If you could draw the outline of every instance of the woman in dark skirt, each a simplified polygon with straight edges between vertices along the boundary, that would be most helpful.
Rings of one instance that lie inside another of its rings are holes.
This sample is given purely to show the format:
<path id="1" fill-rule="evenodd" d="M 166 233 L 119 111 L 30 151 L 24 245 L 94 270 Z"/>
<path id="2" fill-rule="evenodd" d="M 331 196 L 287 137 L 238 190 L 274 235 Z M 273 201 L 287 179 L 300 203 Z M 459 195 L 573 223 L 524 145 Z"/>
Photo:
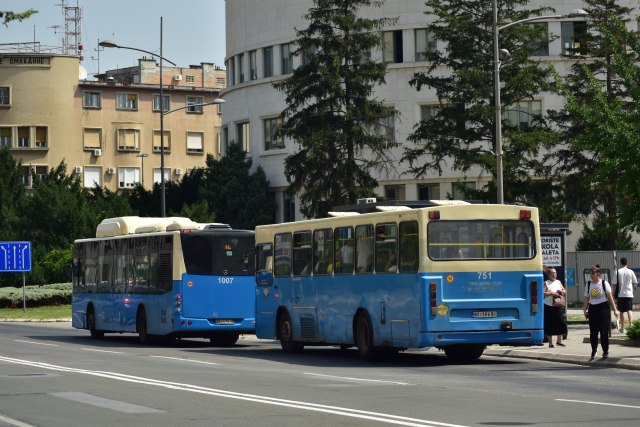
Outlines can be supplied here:
<path id="1" fill-rule="evenodd" d="M 553 336 L 557 336 L 556 345 L 563 347 L 565 346 L 562 342 L 562 338 L 567 332 L 567 325 L 565 321 L 565 307 L 554 307 L 554 299 L 559 296 L 564 296 L 566 302 L 566 292 L 561 282 L 557 278 L 557 272 L 553 267 L 547 269 L 548 279 L 545 283 L 544 292 L 544 332 L 549 344 L 550 349 L 554 347 L 553 340 Z"/>

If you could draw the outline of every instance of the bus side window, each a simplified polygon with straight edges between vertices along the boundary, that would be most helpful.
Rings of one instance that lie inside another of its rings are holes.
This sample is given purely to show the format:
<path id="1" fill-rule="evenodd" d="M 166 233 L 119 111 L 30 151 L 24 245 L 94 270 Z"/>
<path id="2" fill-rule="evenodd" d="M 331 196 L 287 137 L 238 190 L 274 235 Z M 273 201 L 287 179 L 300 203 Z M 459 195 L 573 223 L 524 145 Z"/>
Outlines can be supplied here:
<path id="1" fill-rule="evenodd" d="M 374 240 L 373 225 L 361 225 L 356 227 L 355 235 L 356 243 L 355 241 L 356 253 L 356 273 L 368 273 L 373 272 L 374 262 L 373 264 L 374 244 Z"/>
<path id="2" fill-rule="evenodd" d="M 280 277 L 291 276 L 291 265 L 292 243 L 292 237 L 291 233 L 282 233 L 280 234 L 276 234 L 274 247 L 275 251 L 275 276 Z"/>
<path id="3" fill-rule="evenodd" d="M 314 274 L 333 274 L 333 229 L 321 229 L 319 230 L 315 230 L 313 234 L 313 254 L 314 270 Z"/>
<path id="4" fill-rule="evenodd" d="M 397 266 L 398 262 L 397 255 L 397 224 L 393 223 L 376 224 L 375 260 L 376 268 L 376 272 L 381 273 L 390 272 L 388 273 L 393 273 L 397 272 Z"/>
<path id="5" fill-rule="evenodd" d="M 306 231 L 304 232 L 296 232 L 293 236 L 293 276 L 306 276 L 311 274 L 312 259 L 311 236 L 311 231 Z"/>
<path id="6" fill-rule="evenodd" d="M 404 222 L 400 223 L 399 231 L 400 263 L 400 273 L 414 273 L 418 271 L 418 254 L 419 252 L 418 225 L 416 221 L 412 221 L 410 222 Z"/>

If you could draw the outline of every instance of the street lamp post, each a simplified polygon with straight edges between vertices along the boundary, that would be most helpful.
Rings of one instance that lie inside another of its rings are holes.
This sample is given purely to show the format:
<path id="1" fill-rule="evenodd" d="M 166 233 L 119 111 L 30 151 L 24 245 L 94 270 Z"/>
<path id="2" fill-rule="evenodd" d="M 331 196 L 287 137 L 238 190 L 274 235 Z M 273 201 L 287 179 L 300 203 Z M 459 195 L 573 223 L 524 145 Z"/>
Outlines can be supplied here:
<path id="1" fill-rule="evenodd" d="M 494 76 L 494 104 L 495 112 L 496 166 L 497 204 L 504 204 L 503 167 L 502 134 L 501 123 L 500 77 L 500 66 L 499 31 L 515 25 L 532 21 L 547 19 L 555 19 L 584 17 L 589 14 L 581 9 L 577 9 L 571 13 L 566 15 L 555 14 L 551 15 L 538 16 L 515 21 L 501 26 L 498 25 L 498 13 L 497 0 L 493 0 L 493 42 Z M 502 50 L 504 54 L 508 55 L 508 51 Z"/>
<path id="2" fill-rule="evenodd" d="M 140 153 L 135 156 L 141 158 L 141 184 L 144 189 L 144 158 L 148 157 L 148 154 L 146 153 Z"/>

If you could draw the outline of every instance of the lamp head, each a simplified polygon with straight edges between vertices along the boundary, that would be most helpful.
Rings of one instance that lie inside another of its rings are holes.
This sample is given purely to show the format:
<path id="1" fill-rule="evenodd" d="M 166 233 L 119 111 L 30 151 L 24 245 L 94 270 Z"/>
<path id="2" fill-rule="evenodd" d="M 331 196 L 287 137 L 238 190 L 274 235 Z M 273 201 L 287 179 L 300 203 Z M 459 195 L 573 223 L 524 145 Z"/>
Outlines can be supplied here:
<path id="1" fill-rule="evenodd" d="M 99 46 L 106 48 L 116 48 L 120 47 L 114 42 L 109 40 L 104 40 L 100 42 L 99 41 Z"/>

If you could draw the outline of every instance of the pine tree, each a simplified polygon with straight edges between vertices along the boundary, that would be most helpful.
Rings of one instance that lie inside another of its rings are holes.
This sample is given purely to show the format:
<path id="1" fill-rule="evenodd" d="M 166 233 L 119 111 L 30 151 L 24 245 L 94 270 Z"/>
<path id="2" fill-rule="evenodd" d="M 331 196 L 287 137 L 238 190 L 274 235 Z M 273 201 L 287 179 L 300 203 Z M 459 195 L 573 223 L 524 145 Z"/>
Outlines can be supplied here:
<path id="1" fill-rule="evenodd" d="M 302 63 L 289 78 L 275 84 L 275 88 L 285 93 L 288 107 L 282 112 L 283 122 L 277 134 L 290 138 L 299 145 L 299 150 L 285 159 L 285 174 L 290 184 L 289 194 L 299 194 L 301 205 L 300 210 L 307 217 L 323 216 L 331 206 L 355 203 L 357 198 L 371 195 L 378 182 L 372 175 L 373 169 L 391 167 L 388 150 L 397 145 L 393 135 L 387 135 L 385 124 L 387 119 L 396 115 L 396 110 L 373 97 L 374 86 L 385 83 L 386 63 L 371 61 L 370 52 L 382 45 L 382 26 L 393 22 L 391 18 L 369 19 L 359 17 L 357 12 L 366 7 L 379 7 L 384 2 L 371 0 L 314 0 L 314 5 L 305 16 L 309 24 L 307 28 L 297 31 L 294 54 L 303 58 Z"/>

